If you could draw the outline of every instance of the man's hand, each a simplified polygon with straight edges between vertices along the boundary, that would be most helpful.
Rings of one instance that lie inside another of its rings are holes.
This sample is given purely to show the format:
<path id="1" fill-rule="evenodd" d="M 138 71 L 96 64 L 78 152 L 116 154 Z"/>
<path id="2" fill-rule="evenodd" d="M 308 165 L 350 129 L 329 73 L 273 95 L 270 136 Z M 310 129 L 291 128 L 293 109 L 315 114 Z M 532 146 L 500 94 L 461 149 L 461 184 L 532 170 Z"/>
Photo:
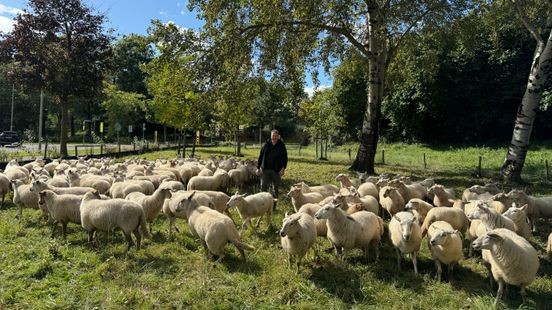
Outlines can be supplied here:
<path id="1" fill-rule="evenodd" d="M 261 176 L 262 175 L 262 171 L 260 169 L 256 169 L 256 174 L 257 176 Z"/>
<path id="2" fill-rule="evenodd" d="M 281 176 L 284 176 L 285 172 L 285 168 L 283 168 L 279 171 L 279 175 Z"/>

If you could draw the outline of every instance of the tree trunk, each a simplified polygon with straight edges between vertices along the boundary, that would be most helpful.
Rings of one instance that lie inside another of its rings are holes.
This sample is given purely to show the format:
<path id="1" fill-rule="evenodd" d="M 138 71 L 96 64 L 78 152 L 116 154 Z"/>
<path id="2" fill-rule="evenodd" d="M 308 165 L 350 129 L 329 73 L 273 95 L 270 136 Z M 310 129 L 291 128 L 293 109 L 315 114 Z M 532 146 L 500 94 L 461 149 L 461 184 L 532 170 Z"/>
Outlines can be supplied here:
<path id="1" fill-rule="evenodd" d="M 236 156 L 241 156 L 241 148 L 240 137 L 239 128 L 235 131 L 236 149 Z"/>
<path id="2" fill-rule="evenodd" d="M 71 113 L 70 120 L 70 125 L 71 135 L 72 137 L 75 136 L 75 124 L 74 117 L 73 113 Z"/>
<path id="3" fill-rule="evenodd" d="M 385 71 L 387 58 L 387 51 L 384 40 L 379 38 L 383 32 L 380 22 L 377 18 L 377 8 L 369 9 L 368 17 L 369 41 L 370 51 L 372 56 L 368 60 L 369 79 L 368 80 L 368 100 L 364 116 L 359 148 L 355 159 L 350 169 L 371 174 L 375 173 L 375 165 L 374 163 L 379 135 L 379 122 L 381 111 L 381 104 L 383 96 Z"/>
<path id="4" fill-rule="evenodd" d="M 168 126 L 164 125 L 164 141 L 163 141 L 166 145 L 167 141 L 167 127 Z"/>
<path id="5" fill-rule="evenodd" d="M 61 115 L 60 120 L 60 153 L 61 157 L 65 157 L 68 155 L 67 146 L 67 137 L 68 109 L 66 105 L 66 101 L 62 98 L 60 104 Z"/>
<path id="6" fill-rule="evenodd" d="M 538 42 L 535 51 L 526 89 L 517 113 L 511 141 L 504 163 L 501 169 L 501 173 L 504 179 L 517 182 L 521 181 L 521 172 L 523 168 L 529 145 L 529 142 L 537 110 L 541 100 L 550 72 L 552 72 L 552 31 L 547 41 Z"/>
<path id="7" fill-rule="evenodd" d="M 197 135 L 193 140 L 191 155 L 192 156 L 189 156 L 193 158 L 195 155 L 195 151 L 197 140 Z M 195 129 L 194 132 L 197 132 Z"/>
<path id="8" fill-rule="evenodd" d="M 185 158 L 186 156 L 186 130 L 184 129 L 185 130 L 181 130 L 182 140 L 183 140 L 182 145 L 182 157 Z"/>

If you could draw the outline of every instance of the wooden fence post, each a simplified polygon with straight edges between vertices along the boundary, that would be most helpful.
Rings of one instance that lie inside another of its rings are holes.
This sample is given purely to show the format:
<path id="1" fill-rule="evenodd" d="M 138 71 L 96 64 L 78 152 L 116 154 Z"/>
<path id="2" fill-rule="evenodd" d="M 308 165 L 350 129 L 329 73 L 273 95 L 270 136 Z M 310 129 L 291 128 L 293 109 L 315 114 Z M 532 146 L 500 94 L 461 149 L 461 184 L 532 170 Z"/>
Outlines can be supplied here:
<path id="1" fill-rule="evenodd" d="M 382 150 L 382 164 L 385 165 L 385 150 Z"/>
<path id="2" fill-rule="evenodd" d="M 481 178 L 482 176 L 482 156 L 479 156 L 478 167 L 478 175 L 477 173 L 478 178 Z"/>
<path id="3" fill-rule="evenodd" d="M 548 160 L 545 160 L 546 175 L 546 179 L 548 182 L 549 178 L 549 167 Z"/>
<path id="4" fill-rule="evenodd" d="M 78 146 L 76 145 L 74 147 L 75 151 L 75 155 L 78 159 Z"/>
<path id="5" fill-rule="evenodd" d="M 423 153 L 423 157 L 424 169 L 427 169 L 426 157 L 426 153 Z"/>

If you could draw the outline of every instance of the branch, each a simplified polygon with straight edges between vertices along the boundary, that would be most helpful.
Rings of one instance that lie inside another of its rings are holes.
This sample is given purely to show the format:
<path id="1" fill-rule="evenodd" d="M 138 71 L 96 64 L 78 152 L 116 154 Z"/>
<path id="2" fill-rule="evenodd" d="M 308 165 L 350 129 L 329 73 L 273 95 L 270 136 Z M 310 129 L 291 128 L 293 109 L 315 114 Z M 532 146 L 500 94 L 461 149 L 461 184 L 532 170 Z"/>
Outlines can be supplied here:
<path id="1" fill-rule="evenodd" d="M 240 34 L 244 34 L 246 32 L 257 29 L 272 27 L 282 25 L 286 25 L 290 26 L 299 25 L 305 26 L 317 29 L 321 29 L 326 30 L 333 33 L 342 35 L 354 46 L 364 55 L 368 58 L 372 58 L 372 55 L 361 42 L 358 41 L 348 29 L 341 27 L 324 24 L 313 23 L 308 21 L 296 20 L 290 21 L 277 21 L 273 23 L 267 24 L 261 24 L 251 25 L 244 28 L 240 30 Z"/>
<path id="2" fill-rule="evenodd" d="M 519 1 L 513 1 L 516 9 L 518 17 L 521 21 L 525 27 L 530 33 L 533 37 L 538 43 L 544 43 L 542 38 L 537 31 L 537 29 L 529 22 L 528 18 L 524 15 L 521 7 L 519 3 Z"/>
<path id="3" fill-rule="evenodd" d="M 432 8 L 428 8 L 412 22 L 393 45 L 390 44 L 389 54 L 392 55 L 401 42 L 404 38 L 416 25 L 420 20 L 432 11 Z"/>

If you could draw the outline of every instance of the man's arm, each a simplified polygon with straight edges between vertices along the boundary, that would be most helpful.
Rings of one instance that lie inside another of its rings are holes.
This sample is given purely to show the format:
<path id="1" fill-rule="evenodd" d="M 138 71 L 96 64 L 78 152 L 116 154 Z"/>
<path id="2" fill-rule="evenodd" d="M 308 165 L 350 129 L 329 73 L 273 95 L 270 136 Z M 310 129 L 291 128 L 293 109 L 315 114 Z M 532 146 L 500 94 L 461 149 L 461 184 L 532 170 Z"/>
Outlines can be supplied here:
<path id="1" fill-rule="evenodd" d="M 284 144 L 283 151 L 283 157 L 282 168 L 279 172 L 280 176 L 283 176 L 285 173 L 285 169 L 287 168 L 287 164 L 288 160 L 287 150 Z"/>

